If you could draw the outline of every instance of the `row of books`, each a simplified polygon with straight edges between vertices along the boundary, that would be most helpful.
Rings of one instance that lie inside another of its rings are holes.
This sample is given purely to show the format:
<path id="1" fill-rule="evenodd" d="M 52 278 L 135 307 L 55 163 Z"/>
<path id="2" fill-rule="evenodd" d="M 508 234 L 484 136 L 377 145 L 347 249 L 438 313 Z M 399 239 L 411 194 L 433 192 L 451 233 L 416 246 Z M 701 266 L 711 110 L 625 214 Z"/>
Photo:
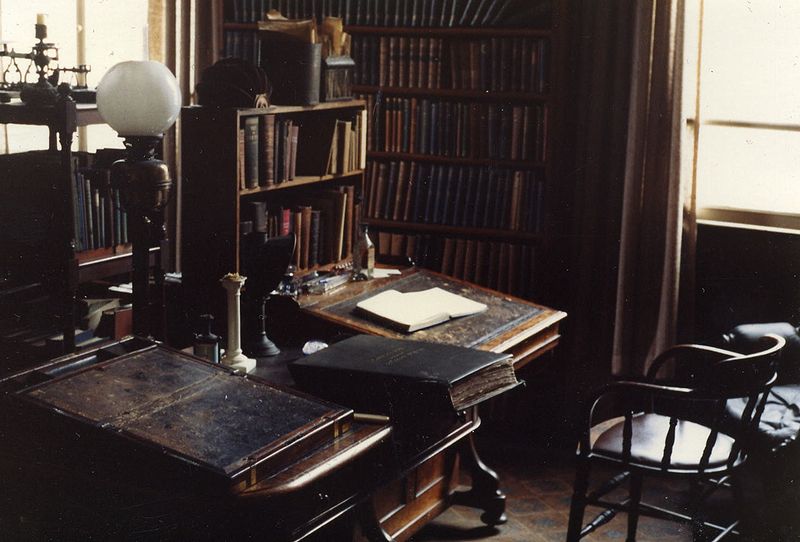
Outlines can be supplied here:
<path id="1" fill-rule="evenodd" d="M 367 171 L 366 216 L 370 218 L 465 227 L 485 228 L 537 233 L 542 231 L 544 222 L 545 185 L 542 173 L 536 170 L 520 171 L 400 161 L 371 161 Z"/>
<path id="2" fill-rule="evenodd" d="M 337 262 L 352 256 L 353 236 L 357 214 L 355 203 L 355 188 L 351 184 L 333 189 L 319 189 L 283 194 L 267 208 L 263 202 L 251 204 L 250 215 L 266 213 L 262 216 L 249 216 L 254 224 L 263 224 L 263 229 L 256 225 L 255 230 L 266 231 L 269 237 L 295 234 L 296 244 L 293 263 L 299 269 L 311 269 L 317 266 Z"/>
<path id="3" fill-rule="evenodd" d="M 276 9 L 289 18 L 315 18 L 320 21 L 326 16 L 342 17 L 346 25 L 407 26 L 429 27 L 488 26 L 549 26 L 552 9 L 552 0 L 227 0 L 225 4 L 224 18 L 228 22 L 255 22 L 263 19 L 267 10 Z"/>
<path id="4" fill-rule="evenodd" d="M 246 189 L 273 185 L 295 179 L 296 171 L 299 126 L 291 119 L 278 119 L 273 115 L 258 115 L 244 118 L 238 134 L 239 156 L 239 189 Z"/>
<path id="5" fill-rule="evenodd" d="M 378 85 L 386 87 L 532 92 L 543 93 L 547 91 L 550 60 L 548 39 L 531 37 L 496 37 L 477 39 L 448 39 L 433 37 L 356 35 L 353 39 L 353 57 L 356 62 L 354 83 L 364 85 Z"/>
<path id="6" fill-rule="evenodd" d="M 74 235 L 78 251 L 110 247 L 128 243 L 127 214 L 121 205 L 119 189 L 110 186 L 109 169 L 100 169 L 83 168 L 76 171 L 72 185 L 72 199 L 74 207 Z"/>
<path id="7" fill-rule="evenodd" d="M 412 98 L 386 97 L 381 94 L 361 96 L 367 101 L 369 111 L 373 112 L 373 127 L 368 143 L 369 151 L 399 152 L 479 159 L 490 159 L 533 161 L 544 161 L 547 150 L 547 107 L 543 104 L 513 106 L 500 104 L 458 102 Z"/>
<path id="8" fill-rule="evenodd" d="M 348 173 L 362 168 L 366 149 L 366 111 L 362 111 L 344 118 L 329 118 L 315 122 L 314 126 L 302 129 L 299 120 L 268 115 L 245 116 L 239 130 L 238 176 L 240 189 L 267 187 L 291 181 L 298 176 L 318 176 Z"/>
<path id="9" fill-rule="evenodd" d="M 411 235 L 381 231 L 377 233 L 376 248 L 378 254 L 395 257 L 404 256 L 412 259 L 417 266 L 423 267 L 509 294 L 524 298 L 534 297 L 536 278 L 536 247 L 531 245 L 479 239 L 470 239 L 434 236 L 427 234 Z"/>

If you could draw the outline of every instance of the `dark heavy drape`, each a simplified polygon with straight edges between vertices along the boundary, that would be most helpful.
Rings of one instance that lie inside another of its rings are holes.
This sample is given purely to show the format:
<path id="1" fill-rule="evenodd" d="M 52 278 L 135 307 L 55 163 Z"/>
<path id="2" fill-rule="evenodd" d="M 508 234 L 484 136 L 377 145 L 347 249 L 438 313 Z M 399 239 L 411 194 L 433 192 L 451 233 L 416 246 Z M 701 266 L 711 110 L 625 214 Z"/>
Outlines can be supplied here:
<path id="1" fill-rule="evenodd" d="M 564 329 L 565 340 L 560 354 L 570 361 L 570 374 L 578 384 L 609 373 L 613 336 L 623 192 L 625 172 L 634 13 L 635 0 L 572 0 L 566 4 L 568 56 L 565 60 L 564 101 L 561 105 L 564 127 L 559 145 L 561 169 L 558 182 L 560 202 L 559 215 L 555 225 L 556 240 L 554 249 L 560 261 L 560 272 L 555 274 L 552 289 L 560 294 L 555 302 L 569 313 Z"/>
<path id="2" fill-rule="evenodd" d="M 679 337 L 679 324 L 690 324 L 693 311 L 692 305 L 696 227 L 692 176 L 681 172 L 681 139 L 691 139 L 691 134 L 683 122 L 684 13 L 683 0 L 643 0 L 637 3 L 634 24 L 634 67 L 631 88 L 631 105 L 622 225 L 613 364 L 613 371 L 618 374 L 643 374 L 647 363 L 659 352 L 674 344 Z M 688 101 L 693 103 L 692 94 L 687 93 Z"/>
<path id="3" fill-rule="evenodd" d="M 171 69 L 177 78 L 182 92 L 184 105 L 192 104 L 194 87 L 203 69 L 213 64 L 220 54 L 222 0 L 148 0 L 149 42 L 150 59 L 162 62 Z M 173 195 L 168 214 L 168 229 L 173 251 L 174 269 L 180 271 L 180 236 L 181 213 L 180 202 L 182 189 L 180 165 L 180 120 L 175 127 L 165 134 L 163 145 L 164 159 L 169 166 L 175 182 Z"/>
<path id="4" fill-rule="evenodd" d="M 649 354 L 675 342 L 679 317 L 691 316 L 691 310 L 679 311 L 679 306 L 691 308 L 689 303 L 678 303 L 693 289 L 683 287 L 693 278 L 694 229 L 693 190 L 680 176 L 681 88 L 683 57 L 683 0 L 570 0 L 568 73 L 565 86 L 569 100 L 563 104 L 566 130 L 563 137 L 561 223 L 556 229 L 563 234 L 560 252 L 563 267 L 559 278 L 563 305 L 570 314 L 565 330 L 564 354 L 571 363 L 572 374 L 590 387 L 611 373 L 641 373 Z"/>

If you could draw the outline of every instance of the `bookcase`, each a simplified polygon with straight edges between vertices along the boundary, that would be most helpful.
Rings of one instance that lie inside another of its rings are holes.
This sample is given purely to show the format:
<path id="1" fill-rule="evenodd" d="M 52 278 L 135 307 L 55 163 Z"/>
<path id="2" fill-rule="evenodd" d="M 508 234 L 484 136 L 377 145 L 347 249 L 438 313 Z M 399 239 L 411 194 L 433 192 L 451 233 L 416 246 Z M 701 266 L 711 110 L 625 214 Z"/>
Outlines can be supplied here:
<path id="1" fill-rule="evenodd" d="M 71 151 L 73 137 L 77 127 L 103 123 L 94 104 L 77 104 L 70 99 L 62 99 L 53 106 L 32 107 L 16 100 L 0 105 L 0 123 L 45 126 L 49 128 L 49 140 L 41 146 L 47 149 L 0 155 L 4 201 L 0 215 L 0 245 L 3 249 L 0 265 L 0 340 L 5 350 L 21 357 L 28 355 L 39 357 L 74 350 L 78 288 L 80 284 L 104 277 L 124 274 L 130 270 L 131 247 L 126 238 L 125 215 L 119 204 L 119 193 L 111 187 L 107 166 L 124 152 L 110 149 L 98 151 L 97 155 Z"/>
<path id="2" fill-rule="evenodd" d="M 355 92 L 371 112 L 365 180 L 364 213 L 380 254 L 410 257 L 419 265 L 522 297 L 539 297 L 538 287 L 551 237 L 556 163 L 559 106 L 561 2 L 557 0 L 395 0 L 384 2 L 361 0 L 322 0 L 315 2 L 284 0 L 245 1 L 233 0 L 224 4 L 221 42 L 227 55 L 259 60 L 255 24 L 269 8 L 279 9 L 285 16 L 298 18 L 330 15 L 343 17 L 346 31 L 352 35 Z"/>
<path id="3" fill-rule="evenodd" d="M 367 115 L 364 100 L 350 100 L 309 106 L 276 106 L 258 109 L 214 108 L 198 106 L 185 107 L 182 111 L 182 166 L 184 186 L 182 203 L 183 283 L 191 316 L 208 312 L 225 321 L 224 292 L 218 281 L 226 274 L 242 272 L 247 233 L 251 231 L 264 232 L 269 236 L 295 235 L 294 263 L 298 274 L 345 265 L 351 260 L 354 236 L 358 222 L 364 175 Z"/>

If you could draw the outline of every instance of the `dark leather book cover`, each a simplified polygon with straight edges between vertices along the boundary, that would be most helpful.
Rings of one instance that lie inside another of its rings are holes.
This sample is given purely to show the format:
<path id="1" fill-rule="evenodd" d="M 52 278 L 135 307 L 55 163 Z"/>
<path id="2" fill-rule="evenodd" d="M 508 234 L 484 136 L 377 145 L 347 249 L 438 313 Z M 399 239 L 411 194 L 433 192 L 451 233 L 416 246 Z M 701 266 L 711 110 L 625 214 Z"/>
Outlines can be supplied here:
<path id="1" fill-rule="evenodd" d="M 394 206 L 394 202 L 396 197 L 397 173 L 397 162 L 393 161 L 389 163 L 389 168 L 386 180 L 386 192 L 380 217 L 384 219 L 392 219 L 392 214 Z"/>
<path id="2" fill-rule="evenodd" d="M 353 245 L 353 241 L 357 225 L 353 222 L 358 216 L 355 212 L 355 187 L 351 185 L 339 187 L 339 190 L 345 194 L 345 207 L 344 228 L 343 251 L 343 257 L 348 257 L 352 255 Z"/>
<path id="3" fill-rule="evenodd" d="M 286 105 L 310 105 L 319 103 L 320 92 L 321 48 L 320 44 L 299 43 L 287 40 L 266 38 L 262 36 L 260 40 L 261 54 L 260 63 L 272 85 L 271 103 Z"/>
<path id="4" fill-rule="evenodd" d="M 430 26 L 430 5 L 433 0 L 420 0 L 420 8 L 421 12 L 418 20 L 419 26 L 424 27 Z"/>
<path id="5" fill-rule="evenodd" d="M 464 279 L 464 266 L 465 262 L 466 240 L 462 238 L 455 239 L 455 249 L 453 257 L 453 267 L 451 275 L 456 278 L 460 279 Z"/>
<path id="6" fill-rule="evenodd" d="M 512 160 L 519 160 L 523 159 L 523 155 L 521 151 L 522 133 L 524 125 L 523 122 L 524 117 L 523 112 L 523 106 L 514 106 L 512 109 L 511 136 L 510 141 L 510 153 L 509 158 Z"/>
<path id="7" fill-rule="evenodd" d="M 287 120 L 276 120 L 275 141 L 275 150 L 274 154 L 275 170 L 274 175 L 275 183 L 280 183 L 284 182 L 285 178 L 284 166 L 285 162 L 285 154 L 287 151 L 285 147 L 287 124 Z"/>
<path id="8" fill-rule="evenodd" d="M 447 179 L 446 174 L 446 169 L 444 165 L 440 165 L 437 167 L 436 180 L 436 190 L 435 199 L 433 203 L 433 210 L 431 220 L 432 223 L 439 224 L 443 223 L 443 217 L 445 212 L 446 200 L 446 183 Z"/>
<path id="9" fill-rule="evenodd" d="M 429 38 L 421 37 L 419 40 L 419 61 L 417 66 L 418 70 L 417 81 L 417 86 L 420 88 L 428 88 L 428 79 L 429 47 L 432 40 Z"/>
<path id="10" fill-rule="evenodd" d="M 428 164 L 420 164 L 419 169 L 419 173 L 416 185 L 415 197 L 414 201 L 413 220 L 416 222 L 423 222 L 424 220 L 425 207 L 429 192 L 430 186 L 431 166 Z"/>
<path id="11" fill-rule="evenodd" d="M 437 197 L 438 190 L 440 185 L 439 173 L 441 166 L 435 164 L 431 166 L 429 178 L 429 191 L 426 198 L 423 218 L 423 222 L 427 223 L 431 223 L 433 219 Z"/>
<path id="12" fill-rule="evenodd" d="M 320 264 L 320 210 L 312 210 L 311 212 L 308 263 L 310 268 Z"/>
<path id="13" fill-rule="evenodd" d="M 464 201 L 464 208 L 461 221 L 457 226 L 471 226 L 474 214 L 476 203 L 477 173 L 476 168 L 468 168 L 465 186 Z"/>
<path id="14" fill-rule="evenodd" d="M 386 217 L 394 220 L 401 220 L 403 207 L 406 199 L 406 194 L 408 187 L 408 162 L 400 160 L 397 171 L 397 178 L 396 193 L 392 204 L 393 206 L 391 217 Z"/>
<path id="15" fill-rule="evenodd" d="M 399 144 L 399 151 L 405 153 L 410 152 L 411 136 L 412 131 L 411 104 L 411 99 L 406 98 L 402 100 L 401 105 L 402 103 L 402 127 L 401 136 Z"/>
<path id="16" fill-rule="evenodd" d="M 440 63 L 440 52 L 442 44 L 442 40 L 437 38 L 430 38 L 429 47 L 429 54 L 428 73 L 427 88 L 434 89 L 439 88 L 438 78 Z"/>
<path id="17" fill-rule="evenodd" d="M 448 224 L 456 226 L 460 225 L 463 215 L 466 178 L 465 175 L 465 168 L 452 166 L 456 170 L 454 173 L 454 181 L 452 211 L 452 215 Z"/>
<path id="18" fill-rule="evenodd" d="M 461 13 L 461 16 L 458 22 L 458 26 L 466 26 L 471 19 L 479 0 L 467 0 Z"/>
<path id="19" fill-rule="evenodd" d="M 300 267 L 305 269 L 310 267 L 309 258 L 311 239 L 311 224 L 312 208 L 309 206 L 302 206 L 299 208 L 300 216 L 301 233 L 300 256 Z"/>
<path id="20" fill-rule="evenodd" d="M 412 413 L 428 412 L 432 409 L 459 411 L 518 386 L 510 355 L 482 351 L 450 345 L 395 339 L 370 335 L 356 335 L 309 356 L 297 360 L 289 364 L 290 371 L 300 389 L 319 397 L 365 412 L 387 414 L 394 418 L 403 418 Z"/>
<path id="21" fill-rule="evenodd" d="M 462 4 L 462 0 L 452 0 L 452 3 L 447 23 L 447 27 L 451 27 L 455 26 L 457 19 L 457 14 Z"/>
<path id="22" fill-rule="evenodd" d="M 501 40 L 501 50 L 500 54 L 502 60 L 503 66 L 509 66 L 512 60 L 512 42 L 511 38 L 506 38 Z M 501 69 L 501 78 L 500 91 L 507 91 L 511 90 L 511 70 L 505 69 Z"/>
<path id="23" fill-rule="evenodd" d="M 497 285 L 496 289 L 507 294 L 508 290 L 508 278 L 510 254 L 509 253 L 509 243 L 501 243 L 499 248 L 498 271 Z"/>
<path id="24" fill-rule="evenodd" d="M 439 129 L 441 123 L 440 114 L 442 103 L 437 101 L 431 102 L 429 120 L 428 149 L 428 153 L 433 154 L 439 154 L 439 147 L 440 141 L 438 129 Z"/>
<path id="25" fill-rule="evenodd" d="M 463 276 L 463 280 L 470 282 L 474 282 L 476 273 L 476 254 L 478 241 L 474 239 L 466 239 Z"/>
<path id="26" fill-rule="evenodd" d="M 443 201 L 440 219 L 441 224 L 453 225 L 452 217 L 454 208 L 454 204 L 453 197 L 455 193 L 455 188 L 456 180 L 454 176 L 454 165 L 448 165 L 446 171 L 443 175 L 444 181 L 444 192 Z"/>
<path id="27" fill-rule="evenodd" d="M 413 203 L 416 190 L 418 170 L 418 162 L 411 162 L 409 167 L 408 182 L 405 193 L 405 198 L 403 206 L 403 211 L 400 220 L 407 221 L 412 221 Z"/>
<path id="28" fill-rule="evenodd" d="M 487 260 L 489 247 L 487 241 L 479 240 L 476 247 L 475 264 L 475 273 L 473 278 L 475 283 L 481 285 L 485 285 L 487 280 L 488 264 Z"/>
<path id="29" fill-rule="evenodd" d="M 259 169 L 260 176 L 259 179 L 259 185 L 264 186 L 271 186 L 275 184 L 274 171 L 275 143 L 274 144 L 275 122 L 275 115 L 265 115 L 260 117 L 260 157 L 261 163 Z"/>

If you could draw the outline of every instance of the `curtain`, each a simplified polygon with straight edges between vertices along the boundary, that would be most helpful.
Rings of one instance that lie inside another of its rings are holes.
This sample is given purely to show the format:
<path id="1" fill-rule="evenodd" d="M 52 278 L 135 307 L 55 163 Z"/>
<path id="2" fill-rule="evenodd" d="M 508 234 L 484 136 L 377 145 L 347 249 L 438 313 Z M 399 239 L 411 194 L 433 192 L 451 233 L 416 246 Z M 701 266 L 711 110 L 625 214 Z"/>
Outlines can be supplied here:
<path id="1" fill-rule="evenodd" d="M 194 88 L 203 70 L 214 63 L 220 56 L 222 0 L 149 0 L 148 10 L 150 59 L 162 62 L 175 74 L 182 92 L 184 106 L 193 103 Z M 170 242 L 172 266 L 176 271 L 180 271 L 181 208 L 180 203 L 182 192 L 180 161 L 180 121 L 164 136 L 163 147 L 164 161 L 168 164 L 174 180 L 173 196 L 167 216 L 167 225 Z"/>
<path id="2" fill-rule="evenodd" d="M 557 210 L 553 226 L 553 244 L 547 266 L 555 270 L 547 289 L 552 294 L 541 301 L 565 310 L 569 315 L 563 326 L 564 341 L 555 353 L 569 365 L 565 373 L 570 388 L 579 391 L 592 389 L 610 374 L 619 253 L 620 222 L 625 171 L 631 73 L 633 16 L 636 0 L 570 0 L 565 11 L 565 43 L 568 49 L 565 59 L 557 64 L 565 66 L 564 82 L 559 84 L 560 120 L 553 124 L 560 129 L 554 150 L 558 153 L 558 182 L 553 183 L 553 208 Z M 570 397 L 569 401 L 575 408 L 579 402 Z"/>
<path id="3" fill-rule="evenodd" d="M 631 90 L 628 120 L 627 155 L 624 190 L 612 368 L 617 375 L 643 374 L 647 367 L 647 360 L 686 335 L 691 326 L 696 228 L 693 183 L 681 174 L 681 147 L 684 136 L 682 124 L 682 87 L 684 59 L 684 0 L 641 0 L 635 4 Z"/>

